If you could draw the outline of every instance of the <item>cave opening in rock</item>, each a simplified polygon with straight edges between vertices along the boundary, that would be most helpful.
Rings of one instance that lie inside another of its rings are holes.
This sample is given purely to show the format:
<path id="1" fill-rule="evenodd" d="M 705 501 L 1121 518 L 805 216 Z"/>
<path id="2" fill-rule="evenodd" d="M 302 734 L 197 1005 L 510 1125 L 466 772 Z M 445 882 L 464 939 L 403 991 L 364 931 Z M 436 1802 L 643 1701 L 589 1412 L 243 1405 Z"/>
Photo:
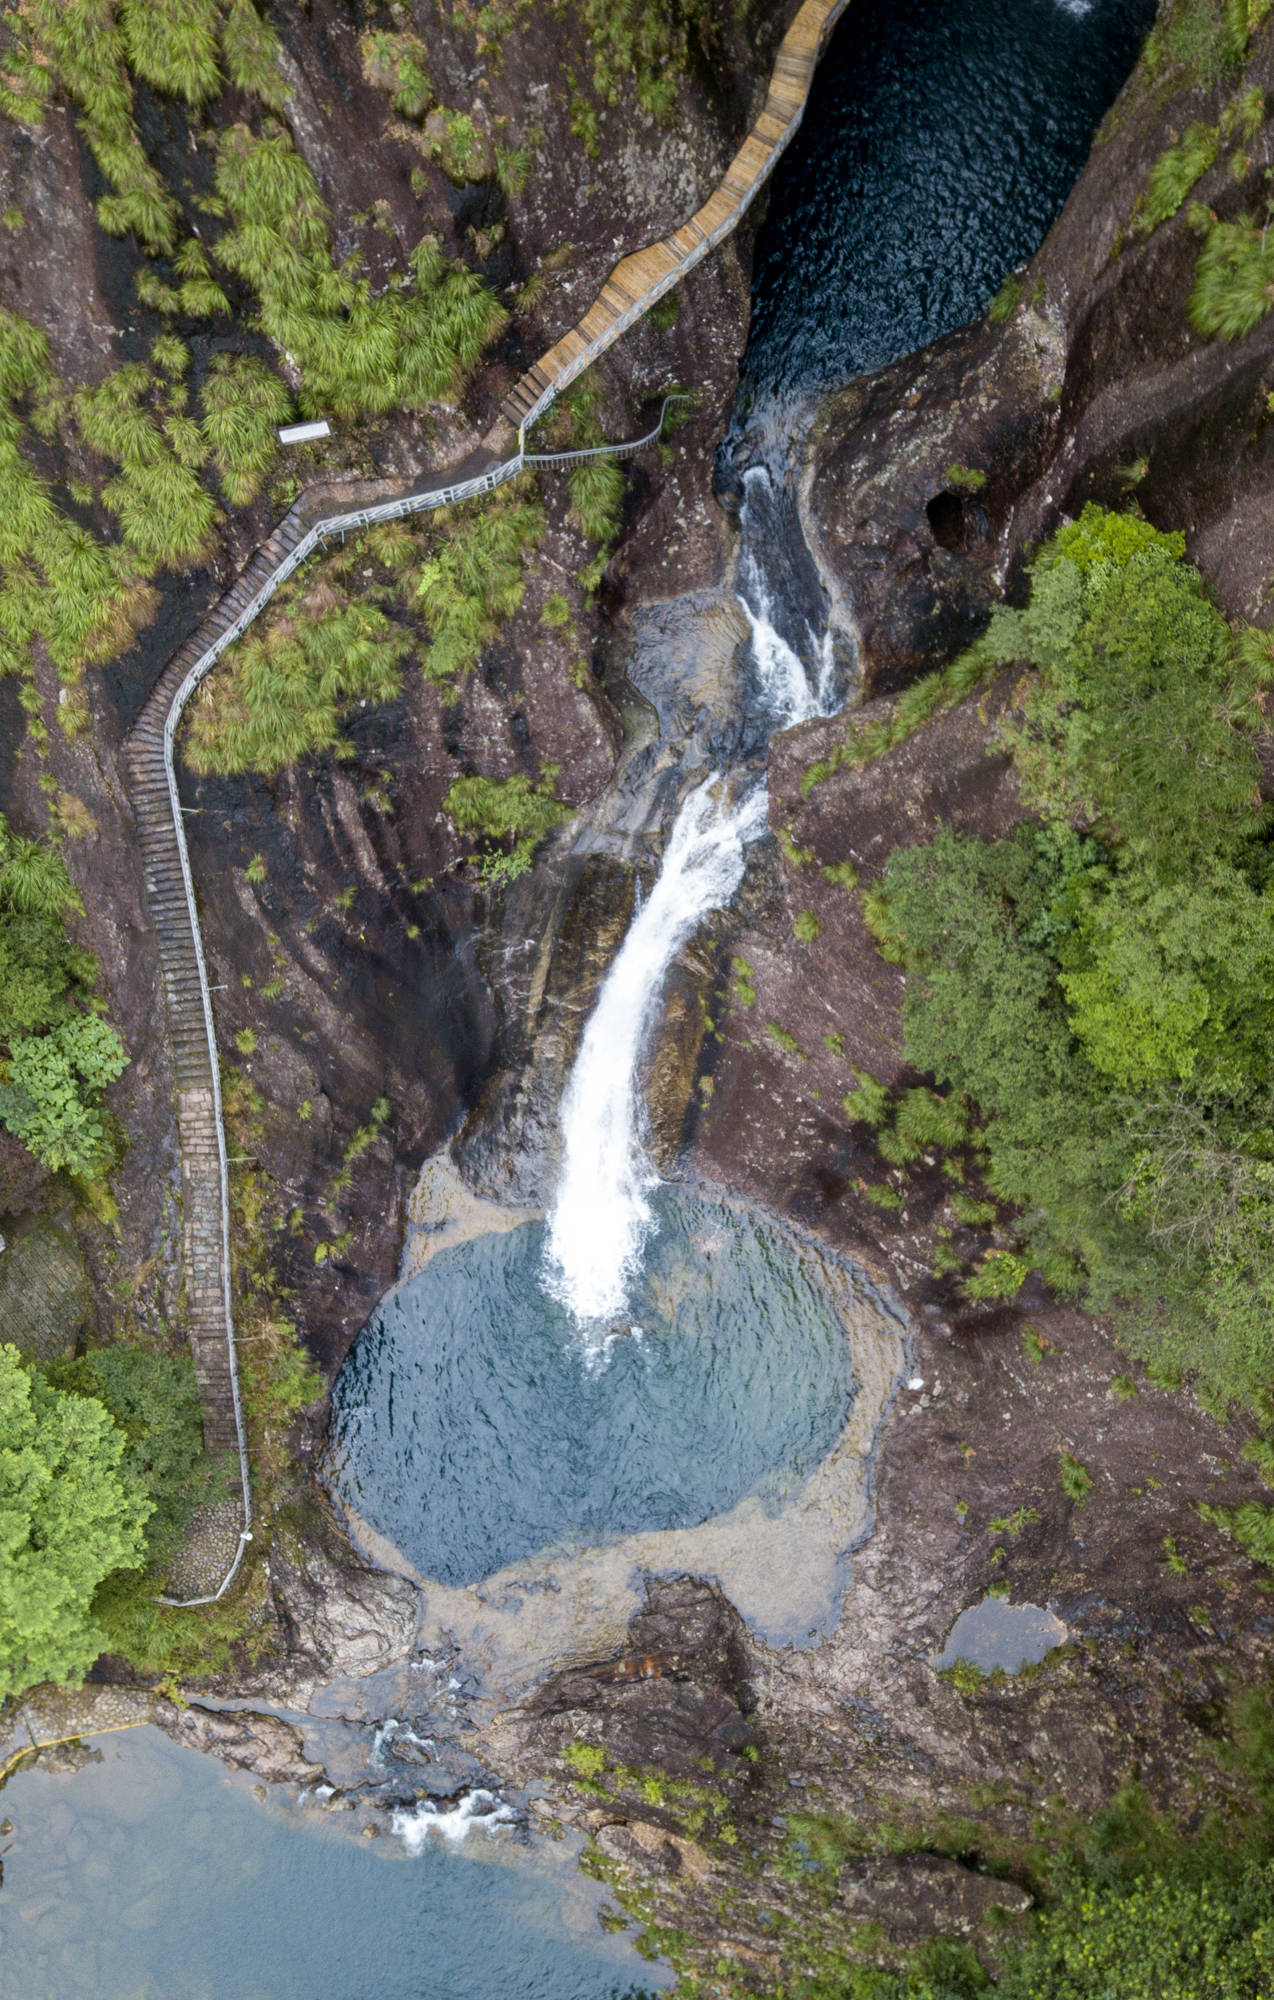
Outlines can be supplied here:
<path id="1" fill-rule="evenodd" d="M 964 504 L 960 495 L 947 488 L 932 497 L 926 504 L 926 514 L 935 542 L 942 548 L 959 552 L 965 546 L 967 531 Z"/>

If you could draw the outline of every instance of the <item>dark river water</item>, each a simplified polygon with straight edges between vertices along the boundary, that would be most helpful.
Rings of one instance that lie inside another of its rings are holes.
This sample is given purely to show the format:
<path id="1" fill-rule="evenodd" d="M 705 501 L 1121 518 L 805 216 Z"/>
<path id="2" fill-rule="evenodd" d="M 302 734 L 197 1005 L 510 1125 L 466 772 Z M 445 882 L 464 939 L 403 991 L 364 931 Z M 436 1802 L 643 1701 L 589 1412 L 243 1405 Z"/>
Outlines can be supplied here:
<path id="1" fill-rule="evenodd" d="M 377 1314 L 348 1362 L 336 1402 L 356 1497 L 435 1574 L 466 1581 L 548 1543 L 701 1520 L 749 1493 L 781 1498 L 835 1438 L 851 1394 L 850 1356 L 837 1323 L 793 1252 L 768 1229 L 678 1196 L 669 1206 L 628 1325 L 605 1356 L 588 1358 L 541 1290 L 538 1231 L 487 1239 L 436 1265 Z M 13 1820 L 0 1903 L 0 2000 L 575 2000 L 599 2000 L 668 1983 L 597 1923 L 597 1898 L 555 1849 L 533 1857 L 507 1830 L 473 1834 L 463 1855 L 409 1822 L 377 1842 L 341 1838 L 311 1803 L 255 1803 L 245 1781 L 147 1731 L 102 1740 L 103 1761 L 73 1777 L 22 1771 L 5 1788 L 0 1814 Z M 1058 210 L 1154 10 L 1146 0 L 853 0 L 820 73 L 804 128 L 780 170 L 758 247 L 754 318 L 741 399 L 777 403 L 887 362 L 980 312 L 1005 273 L 1034 249 Z"/>
<path id="2" fill-rule="evenodd" d="M 1006 274 L 1036 250 L 1084 164 L 1097 125 L 1125 79 L 1156 10 L 1153 0 L 852 0 L 818 73 L 802 127 L 778 172 L 757 245 L 751 333 L 744 364 L 743 416 L 753 396 L 783 400 L 885 365 L 981 313 Z"/>

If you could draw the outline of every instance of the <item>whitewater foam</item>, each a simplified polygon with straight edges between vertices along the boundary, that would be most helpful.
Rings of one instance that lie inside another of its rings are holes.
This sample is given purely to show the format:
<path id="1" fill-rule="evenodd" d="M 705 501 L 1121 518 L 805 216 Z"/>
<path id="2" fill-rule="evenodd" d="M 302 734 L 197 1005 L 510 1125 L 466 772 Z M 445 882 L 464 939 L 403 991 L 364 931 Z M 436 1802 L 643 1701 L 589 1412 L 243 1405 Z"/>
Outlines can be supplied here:
<path id="1" fill-rule="evenodd" d="M 548 1290 L 583 1324 L 604 1322 L 623 1311 L 628 1287 L 653 1223 L 649 1197 L 659 1178 L 643 1142 L 644 1117 L 638 1089 L 638 1069 L 670 962 L 710 909 L 727 905 L 743 876 L 746 845 L 765 829 L 765 788 L 754 785 L 740 801 L 731 801 L 725 777 L 714 773 L 689 794 L 677 816 L 657 881 L 635 918 L 605 980 L 583 1038 L 560 1111 L 564 1163 L 549 1223 L 545 1271 Z"/>
<path id="2" fill-rule="evenodd" d="M 548 1224 L 544 1268 L 546 1290 L 572 1313 L 594 1355 L 604 1354 L 613 1335 L 607 1324 L 621 1315 L 653 1227 L 650 1195 L 660 1182 L 645 1140 L 645 1111 L 638 1073 L 671 961 L 710 910 L 728 906 L 743 877 L 747 846 L 766 830 L 768 798 L 763 778 L 751 775 L 733 783 L 719 771 L 690 792 L 679 811 L 655 885 L 634 919 L 589 1019 L 561 1107 L 562 1169 Z M 777 491 L 768 467 L 757 465 L 745 472 L 738 597 L 750 627 L 756 695 L 767 733 L 830 712 L 835 700 L 835 663 L 831 636 L 804 625 L 814 671 L 780 630 L 767 559 L 782 538 L 775 532 Z"/>
<path id="3" fill-rule="evenodd" d="M 450 1844 L 460 1844 L 473 1830 L 490 1831 L 496 1826 L 512 1821 L 515 1816 L 511 1807 L 492 1792 L 479 1788 L 465 1794 L 451 1808 L 444 1808 L 429 1800 L 420 1800 L 413 1809 L 396 1809 L 391 1816 L 392 1831 L 400 1838 L 409 1854 L 420 1855 L 436 1838 Z"/>

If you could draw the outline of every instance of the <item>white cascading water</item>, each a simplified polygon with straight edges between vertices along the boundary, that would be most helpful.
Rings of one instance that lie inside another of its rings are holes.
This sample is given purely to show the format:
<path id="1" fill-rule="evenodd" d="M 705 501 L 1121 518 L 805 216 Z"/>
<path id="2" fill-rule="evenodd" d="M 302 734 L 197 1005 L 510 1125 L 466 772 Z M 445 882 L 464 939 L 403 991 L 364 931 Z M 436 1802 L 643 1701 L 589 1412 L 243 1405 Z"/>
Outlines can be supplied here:
<path id="1" fill-rule="evenodd" d="M 568 1082 L 560 1113 L 563 1166 L 547 1226 L 545 1285 L 583 1327 L 621 1314 L 653 1223 L 650 1196 L 660 1180 L 645 1144 L 639 1068 L 671 961 L 709 910 L 729 904 L 743 876 L 747 846 L 764 832 L 768 818 L 764 780 L 751 782 L 741 797 L 718 772 L 693 789 L 680 808 L 654 888 L 639 910 L 604 982 Z M 738 597 L 749 622 L 760 701 L 771 728 L 785 728 L 828 709 L 833 696 L 831 639 L 809 634 L 818 658 L 815 689 L 799 656 L 778 632 L 757 537 L 748 538 L 750 504 L 770 485 L 768 472 L 752 467 L 745 476 Z"/>
<path id="2" fill-rule="evenodd" d="M 770 488 L 770 476 L 764 467 L 753 466 L 744 475 L 745 495 L 741 515 L 743 534 L 739 560 L 738 599 L 750 626 L 760 695 L 775 728 L 788 728 L 816 714 L 830 713 L 833 696 L 834 651 L 830 633 L 819 636 L 810 631 L 809 638 L 818 655 L 816 688 L 812 691 L 804 662 L 775 627 L 773 598 L 761 554 L 762 540 L 748 535 L 749 514 Z"/>
<path id="3" fill-rule="evenodd" d="M 718 773 L 697 786 L 680 808 L 655 886 L 634 920 L 606 978 L 585 1032 L 560 1110 L 564 1161 L 547 1232 L 548 1289 L 582 1322 L 608 1319 L 621 1312 L 653 1220 L 648 1197 L 659 1179 L 641 1139 L 642 1109 L 638 1091 L 638 1065 L 671 960 L 710 908 L 727 905 L 743 876 L 746 844 L 765 828 L 765 793 L 755 785 L 739 804 L 729 802 L 725 779 Z"/>

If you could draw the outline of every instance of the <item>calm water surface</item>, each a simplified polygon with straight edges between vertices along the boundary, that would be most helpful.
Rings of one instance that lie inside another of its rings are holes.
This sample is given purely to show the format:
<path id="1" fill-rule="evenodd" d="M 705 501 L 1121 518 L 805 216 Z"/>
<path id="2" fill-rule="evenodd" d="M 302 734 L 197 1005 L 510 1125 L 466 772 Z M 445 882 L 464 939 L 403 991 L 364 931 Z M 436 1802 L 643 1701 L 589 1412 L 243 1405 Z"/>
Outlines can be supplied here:
<path id="1" fill-rule="evenodd" d="M 779 399 L 880 367 L 980 314 L 1006 273 L 1036 250 L 1084 164 L 1096 126 L 1123 83 L 1156 10 L 1152 0 L 852 0 L 818 74 L 802 129 L 778 172 L 758 244 L 750 339 L 744 366 L 744 407 L 756 392 Z"/>
<path id="2" fill-rule="evenodd" d="M 609 1936 L 596 1921 L 601 1897 L 564 1850 L 544 1848 L 536 1862 L 501 1835 L 472 1835 L 469 1847 L 485 1860 L 435 1844 L 411 1856 L 393 1836 L 369 1841 L 349 1832 L 363 1823 L 354 1813 L 341 1828 L 315 1807 L 260 1806 L 250 1795 L 250 1780 L 146 1727 L 96 1739 L 103 1760 L 70 1777 L 34 1769 L 17 1773 L 0 1794 L 1 1815 L 13 1822 L 0 1897 L 0 2000 L 390 2000 L 608 2000 L 645 1993 L 666 1983 L 622 1938 Z"/>
<path id="3" fill-rule="evenodd" d="M 827 1453 L 843 1427 L 852 1394 L 852 1361 L 843 1318 L 787 1234 L 750 1213 L 665 1187 L 654 1197 L 658 1224 L 626 1315 L 600 1352 L 543 1287 L 544 1226 L 533 1223 L 444 1251 L 383 1303 L 357 1342 L 335 1388 L 333 1428 L 338 1487 L 360 1514 L 395 1542 L 425 1574 L 451 1584 L 471 1583 L 551 1545 L 597 1543 L 628 1532 L 694 1526 L 758 1491 L 778 1505 Z"/>

